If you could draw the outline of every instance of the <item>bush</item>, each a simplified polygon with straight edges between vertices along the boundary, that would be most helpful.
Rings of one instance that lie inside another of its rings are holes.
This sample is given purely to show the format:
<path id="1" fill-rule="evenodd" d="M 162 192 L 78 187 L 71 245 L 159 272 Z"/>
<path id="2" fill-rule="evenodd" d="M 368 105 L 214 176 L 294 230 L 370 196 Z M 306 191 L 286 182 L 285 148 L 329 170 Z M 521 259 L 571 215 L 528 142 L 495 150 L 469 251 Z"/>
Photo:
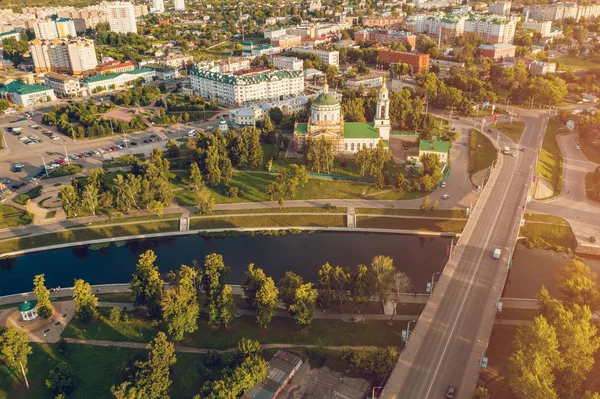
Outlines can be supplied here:
<path id="1" fill-rule="evenodd" d="M 57 346 L 57 348 L 58 352 L 63 354 L 67 352 L 68 348 L 68 342 L 63 338 L 62 338 L 58 341 Z"/>
<path id="2" fill-rule="evenodd" d="M 237 198 L 240 194 L 240 190 L 239 188 L 234 186 L 231 186 L 227 188 L 225 193 L 226 195 L 227 196 L 231 198 Z"/>
<path id="3" fill-rule="evenodd" d="M 114 307 L 110 310 L 109 317 L 109 321 L 113 324 L 118 324 L 121 320 L 121 314 L 120 310 L 116 307 Z"/>
<path id="4" fill-rule="evenodd" d="M 68 395 L 76 388 L 77 384 L 76 376 L 73 370 L 69 364 L 65 362 L 60 362 L 50 370 L 46 384 L 48 388 L 56 394 L 63 394 Z"/>

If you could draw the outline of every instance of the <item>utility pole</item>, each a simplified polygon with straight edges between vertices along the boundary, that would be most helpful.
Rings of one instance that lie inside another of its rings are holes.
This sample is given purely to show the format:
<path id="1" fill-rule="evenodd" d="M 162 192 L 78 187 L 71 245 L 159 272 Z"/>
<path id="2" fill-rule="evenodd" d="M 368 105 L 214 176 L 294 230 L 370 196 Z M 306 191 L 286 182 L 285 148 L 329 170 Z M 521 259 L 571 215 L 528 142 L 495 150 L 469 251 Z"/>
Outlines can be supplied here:
<path id="1" fill-rule="evenodd" d="M 70 162 L 66 147 L 66 145 L 63 141 L 63 145 L 65 154 L 65 158 L 67 162 L 68 165 L 70 165 Z"/>
<path id="2" fill-rule="evenodd" d="M 47 178 L 49 177 L 48 170 L 46 165 L 44 156 L 43 155 L 39 155 L 42 157 L 44 168 L 45 173 Z"/>

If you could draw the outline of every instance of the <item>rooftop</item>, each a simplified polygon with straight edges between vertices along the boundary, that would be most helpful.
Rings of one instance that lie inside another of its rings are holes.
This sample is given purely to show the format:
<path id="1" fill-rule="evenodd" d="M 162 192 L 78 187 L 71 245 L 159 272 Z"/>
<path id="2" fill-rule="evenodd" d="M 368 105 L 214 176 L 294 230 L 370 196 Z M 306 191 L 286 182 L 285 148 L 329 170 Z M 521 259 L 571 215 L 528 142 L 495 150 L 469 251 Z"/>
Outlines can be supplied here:
<path id="1" fill-rule="evenodd" d="M 51 90 L 50 88 L 45 86 L 34 84 L 27 84 L 17 81 L 13 81 L 0 89 L 0 92 L 5 93 L 16 93 L 20 95 L 25 95 L 34 93 L 39 92 Z"/>
<path id="2" fill-rule="evenodd" d="M 271 72 L 261 73 L 249 76 L 238 76 L 216 72 L 212 72 L 205 70 L 200 70 L 195 67 L 190 74 L 197 77 L 233 85 L 250 85 L 268 81 L 274 81 L 302 77 L 303 75 L 303 71 L 288 71 L 284 70 Z"/>
<path id="3" fill-rule="evenodd" d="M 138 75 L 146 73 L 151 72 L 154 70 L 146 67 L 135 70 L 126 72 L 125 72 L 114 74 L 99 76 L 92 77 L 85 80 L 83 82 L 87 83 L 104 81 L 107 80 L 111 80 L 118 77 L 122 75 Z"/>
<path id="4" fill-rule="evenodd" d="M 37 302 L 35 301 L 26 301 L 24 302 L 18 306 L 18 310 L 21 312 L 26 312 L 31 310 L 35 308 L 37 304 Z"/>
<path id="5" fill-rule="evenodd" d="M 448 153 L 450 148 L 450 141 L 426 140 L 420 140 L 419 147 L 419 151 L 431 151 L 435 152 Z"/>
<path id="6" fill-rule="evenodd" d="M 374 128 L 372 123 L 352 122 L 345 122 L 344 125 L 344 139 L 350 139 L 379 138 L 378 131 Z"/>

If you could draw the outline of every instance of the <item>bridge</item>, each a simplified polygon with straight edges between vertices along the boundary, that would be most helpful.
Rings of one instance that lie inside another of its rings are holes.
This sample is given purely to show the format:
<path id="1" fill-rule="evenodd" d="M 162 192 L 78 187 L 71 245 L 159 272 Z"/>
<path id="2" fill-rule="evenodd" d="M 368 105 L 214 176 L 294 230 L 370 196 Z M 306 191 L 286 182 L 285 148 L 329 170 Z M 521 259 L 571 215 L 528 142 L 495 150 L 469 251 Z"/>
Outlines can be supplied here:
<path id="1" fill-rule="evenodd" d="M 455 398 L 470 399 L 476 386 L 483 356 L 490 336 L 497 310 L 497 304 L 502 293 L 526 204 L 547 118 L 538 114 L 521 118 L 528 124 L 518 146 L 523 151 L 505 137 L 498 143 L 500 147 L 509 146 L 516 156 L 501 154 L 460 237 L 428 302 L 409 338 L 407 344 L 385 386 L 380 397 L 388 399 L 417 399 L 444 398 L 447 388 L 452 385 L 458 388 Z M 496 248 L 503 250 L 500 259 L 495 259 L 491 256 Z"/>

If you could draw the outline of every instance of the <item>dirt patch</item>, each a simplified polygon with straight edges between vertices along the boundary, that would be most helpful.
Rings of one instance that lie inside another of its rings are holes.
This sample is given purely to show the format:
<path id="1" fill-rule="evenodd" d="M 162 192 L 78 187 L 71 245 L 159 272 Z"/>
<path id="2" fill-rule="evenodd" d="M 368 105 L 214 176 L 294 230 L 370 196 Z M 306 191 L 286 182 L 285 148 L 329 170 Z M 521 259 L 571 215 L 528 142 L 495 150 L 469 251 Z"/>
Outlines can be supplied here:
<path id="1" fill-rule="evenodd" d="M 112 118 L 120 120 L 127 122 L 130 122 L 133 117 L 137 115 L 142 116 L 145 109 L 141 107 L 136 108 L 117 108 L 112 110 L 108 112 L 104 115 L 107 120 Z"/>

